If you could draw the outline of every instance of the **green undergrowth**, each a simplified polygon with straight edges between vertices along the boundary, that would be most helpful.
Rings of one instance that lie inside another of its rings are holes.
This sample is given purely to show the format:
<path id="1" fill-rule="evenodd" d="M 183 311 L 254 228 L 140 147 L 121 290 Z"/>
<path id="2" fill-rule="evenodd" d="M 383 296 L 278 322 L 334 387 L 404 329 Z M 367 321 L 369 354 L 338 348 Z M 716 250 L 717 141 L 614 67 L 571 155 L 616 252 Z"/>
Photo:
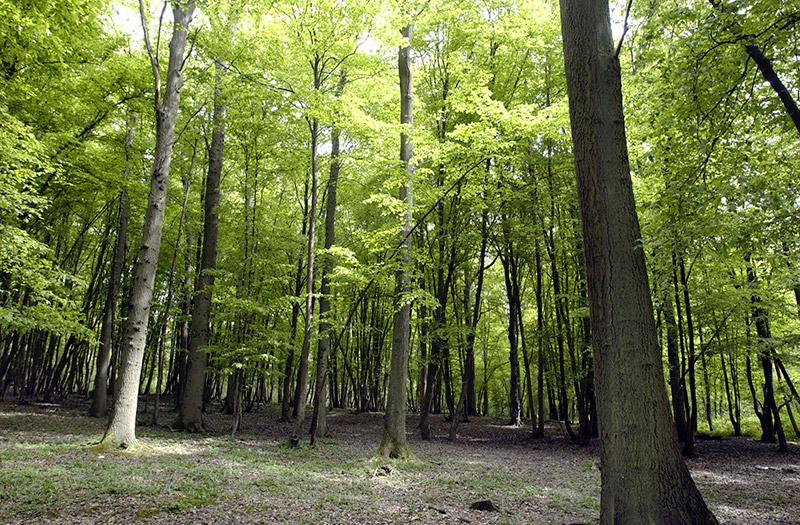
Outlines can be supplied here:
<path id="1" fill-rule="evenodd" d="M 563 491 L 542 486 L 504 466 L 489 468 L 482 460 L 453 454 L 438 456 L 419 454 L 409 461 L 377 457 L 377 441 L 373 449 L 336 439 L 322 439 L 314 449 L 304 440 L 297 449 L 289 449 L 285 440 L 262 435 L 186 434 L 159 428 L 138 427 L 141 449 L 107 453 L 91 446 L 101 435 L 104 422 L 73 414 L 72 422 L 47 423 L 46 418 L 30 418 L 27 430 L 15 416 L 11 432 L 0 413 L 0 521 L 33 522 L 49 516 L 89 516 L 98 522 L 113 521 L 165 522 L 188 511 L 235 517 L 237 521 L 270 521 L 270 517 L 300 523 L 335 522 L 342 512 L 364 522 L 436 521 L 455 509 L 468 512 L 471 502 L 490 498 L 501 511 L 494 518 L 519 520 L 514 510 L 519 504 L 535 500 L 582 515 L 596 513 L 596 490 L 569 487 Z"/>

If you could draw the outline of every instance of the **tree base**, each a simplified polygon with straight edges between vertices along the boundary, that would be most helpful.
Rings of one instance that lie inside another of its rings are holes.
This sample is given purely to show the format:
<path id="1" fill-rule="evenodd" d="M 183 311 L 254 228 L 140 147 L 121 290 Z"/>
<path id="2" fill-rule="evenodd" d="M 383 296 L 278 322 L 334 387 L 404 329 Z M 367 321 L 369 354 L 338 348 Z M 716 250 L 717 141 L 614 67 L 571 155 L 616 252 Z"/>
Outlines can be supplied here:
<path id="1" fill-rule="evenodd" d="M 384 432 L 378 452 L 379 457 L 404 460 L 413 459 L 414 456 L 411 450 L 406 443 L 401 443 Z"/>

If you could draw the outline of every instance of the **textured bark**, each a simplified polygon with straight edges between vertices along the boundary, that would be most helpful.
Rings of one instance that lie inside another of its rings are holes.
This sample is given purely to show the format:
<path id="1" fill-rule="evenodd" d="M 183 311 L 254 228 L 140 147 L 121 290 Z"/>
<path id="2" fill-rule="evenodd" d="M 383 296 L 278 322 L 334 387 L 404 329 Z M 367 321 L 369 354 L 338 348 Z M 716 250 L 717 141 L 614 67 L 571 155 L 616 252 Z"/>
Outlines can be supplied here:
<path id="1" fill-rule="evenodd" d="M 401 133 L 400 157 L 407 172 L 407 182 L 399 189 L 399 198 L 406 203 L 400 239 L 402 246 L 399 255 L 401 266 L 395 274 L 395 291 L 390 372 L 383 434 L 378 454 L 385 457 L 406 458 L 412 454 L 406 443 L 406 427 L 407 393 L 411 305 L 405 296 L 410 290 L 411 277 L 410 264 L 412 205 L 413 193 L 412 189 L 414 169 L 412 143 L 407 133 Z M 413 124 L 413 87 L 411 69 L 411 46 L 413 35 L 413 26 L 409 25 L 402 29 L 403 37 L 408 40 L 408 45 L 399 49 L 398 58 L 398 66 L 400 83 L 401 107 L 400 117 L 401 123 L 410 129 Z"/>
<path id="2" fill-rule="evenodd" d="M 107 447 L 130 447 L 136 445 L 135 430 L 139 383 L 145 346 L 148 321 L 161 242 L 168 183 L 174 138 L 174 133 L 183 81 L 182 68 L 189 27 L 195 8 L 194 0 L 173 3 L 173 32 L 169 47 L 169 60 L 162 104 L 160 98 L 160 80 L 157 74 L 155 103 L 156 123 L 156 144 L 148 203 L 144 219 L 142 241 L 134 275 L 127 321 L 123 338 L 114 410 L 100 446 Z M 154 72 L 158 70 L 157 60 L 153 59 Z"/>
<path id="3" fill-rule="evenodd" d="M 671 419 L 644 258 L 629 169 L 623 116 L 619 61 L 614 52 L 607 0 L 561 0 L 565 64 L 579 201 L 580 205 L 595 358 L 595 374 L 601 449 L 601 523 L 696 524 L 717 523 L 696 487 L 680 454 Z"/>
<path id="4" fill-rule="evenodd" d="M 106 415 L 108 408 L 108 401 L 107 396 L 112 347 L 112 338 L 116 313 L 117 300 L 119 292 L 127 242 L 127 235 L 129 208 L 127 189 L 123 188 L 120 197 L 117 225 L 117 235 L 114 249 L 110 276 L 100 335 L 100 344 L 98 349 L 92 406 L 88 414 L 93 417 L 100 417 Z M 131 113 L 128 123 L 128 128 L 126 142 L 126 160 L 129 160 L 129 151 L 132 146 L 135 135 L 136 113 Z M 124 179 L 128 179 L 129 169 L 127 166 L 124 171 Z"/>
<path id="5" fill-rule="evenodd" d="M 205 380 L 205 372 L 208 356 L 204 349 L 209 343 L 209 326 L 212 292 L 215 280 L 218 238 L 218 209 L 220 198 L 220 185 L 223 164 L 225 133 L 225 119 L 227 107 L 223 99 L 222 86 L 223 75 L 227 68 L 224 61 L 218 60 L 216 66 L 217 70 L 215 87 L 212 137 L 208 158 L 209 163 L 206 180 L 205 193 L 202 255 L 201 255 L 199 275 L 192 310 L 190 336 L 187 359 L 186 381 L 179 409 L 179 416 L 173 427 L 193 432 L 204 430 L 202 418 L 203 399 Z"/>

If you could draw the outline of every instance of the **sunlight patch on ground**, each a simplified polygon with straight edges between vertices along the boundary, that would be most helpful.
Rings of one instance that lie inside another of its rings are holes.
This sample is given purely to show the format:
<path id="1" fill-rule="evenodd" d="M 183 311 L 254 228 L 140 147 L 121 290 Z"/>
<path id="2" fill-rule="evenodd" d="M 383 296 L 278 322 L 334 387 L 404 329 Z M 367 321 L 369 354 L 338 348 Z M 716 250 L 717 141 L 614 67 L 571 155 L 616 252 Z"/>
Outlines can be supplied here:
<path id="1" fill-rule="evenodd" d="M 743 480 L 737 477 L 724 473 L 713 472 L 705 470 L 692 470 L 691 474 L 693 478 L 698 479 L 711 483 L 729 485 L 741 485 L 746 483 Z"/>

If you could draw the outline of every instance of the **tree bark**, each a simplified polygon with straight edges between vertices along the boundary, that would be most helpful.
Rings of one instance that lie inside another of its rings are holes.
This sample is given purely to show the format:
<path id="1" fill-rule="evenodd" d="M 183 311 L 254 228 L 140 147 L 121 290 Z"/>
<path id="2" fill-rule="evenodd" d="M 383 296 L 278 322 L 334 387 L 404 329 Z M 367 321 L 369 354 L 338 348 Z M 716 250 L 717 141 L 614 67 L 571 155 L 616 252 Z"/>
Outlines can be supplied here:
<path id="1" fill-rule="evenodd" d="M 107 396 L 112 347 L 112 340 L 117 302 L 126 252 L 129 205 L 127 188 L 123 187 L 120 197 L 117 225 L 117 236 L 113 254 L 112 264 L 102 322 L 99 347 L 97 355 L 96 372 L 94 383 L 93 401 L 89 413 L 90 417 L 100 417 L 106 415 L 108 408 L 108 401 Z M 126 162 L 130 162 L 130 152 L 135 136 L 136 112 L 131 112 L 128 122 L 128 126 L 126 142 Z M 127 181 L 130 169 L 127 165 L 123 174 L 123 179 Z"/>
<path id="2" fill-rule="evenodd" d="M 129 310 L 124 335 L 114 409 L 100 447 L 117 448 L 136 446 L 135 432 L 139 382 L 145 346 L 148 321 L 161 242 L 168 183 L 174 139 L 174 133 L 183 81 L 182 70 L 189 26 L 195 9 L 195 0 L 173 2 L 173 34 L 170 42 L 167 76 L 162 105 L 160 93 L 161 89 L 157 58 L 151 55 L 156 83 L 155 107 L 156 119 L 156 147 L 147 208 L 145 213 L 141 246 L 135 269 Z M 144 8 L 140 2 L 141 13 L 144 20 Z"/>
<path id="3" fill-rule="evenodd" d="M 335 243 L 335 216 L 337 201 L 337 188 L 339 172 L 340 134 L 338 128 L 334 127 L 331 139 L 331 163 L 327 189 L 327 194 L 325 222 L 325 238 L 324 245 L 326 252 L 323 264 L 320 289 L 319 310 L 319 336 L 313 412 L 311 426 L 311 445 L 315 445 L 317 437 L 324 437 L 328 434 L 326 413 L 327 407 L 327 377 L 330 349 L 333 338 L 331 334 L 330 319 L 330 281 L 334 268 L 334 260 L 328 251 Z M 346 77 L 342 72 L 338 89 L 338 96 L 343 91 Z"/>
<path id="4" fill-rule="evenodd" d="M 406 443 L 406 423 L 408 371 L 408 358 L 411 333 L 411 301 L 406 295 L 411 291 L 411 227 L 413 198 L 414 168 L 414 149 L 409 134 L 414 123 L 414 86 L 411 74 L 411 44 L 414 34 L 414 26 L 410 24 L 402 29 L 403 38 L 408 41 L 408 45 L 401 47 L 398 52 L 397 61 L 398 74 L 400 78 L 400 124 L 406 127 L 400 135 L 400 158 L 407 173 L 405 185 L 401 186 L 398 197 L 405 202 L 405 210 L 403 214 L 403 226 L 400 232 L 400 240 L 402 244 L 399 254 L 400 266 L 395 273 L 394 315 L 392 321 L 392 352 L 389 373 L 389 387 L 386 403 L 386 412 L 383 425 L 383 435 L 378 452 L 380 456 L 396 458 L 409 458 L 412 454 Z"/>
<path id="5" fill-rule="evenodd" d="M 315 226 L 317 211 L 318 173 L 317 161 L 319 132 L 319 120 L 315 117 L 309 121 L 309 127 L 311 134 L 311 204 L 308 216 L 308 231 L 306 277 L 306 286 L 304 336 L 299 365 L 297 394 L 295 401 L 295 409 L 296 417 L 289 443 L 290 449 L 298 446 L 303 427 L 308 392 L 308 372 L 314 302 L 313 298 L 314 286 L 314 268 Z M 319 89 L 320 62 L 318 57 L 312 62 L 315 78 L 315 89 Z"/>
<path id="6" fill-rule="evenodd" d="M 410 256 L 414 166 L 413 161 L 413 146 L 409 136 L 413 123 L 413 82 L 411 70 L 411 47 L 413 36 L 413 26 L 409 24 L 402 29 L 402 34 L 408 45 L 400 48 L 398 54 L 398 70 L 400 85 L 400 124 L 406 127 L 400 136 L 400 158 L 407 172 L 406 183 L 399 189 L 399 199 L 405 202 L 405 208 L 400 238 L 402 245 L 399 254 L 400 266 L 395 274 L 395 288 L 392 343 L 389 383 L 382 441 L 378 452 L 379 456 L 398 458 L 409 458 L 412 454 L 406 442 L 406 422 L 407 400 L 408 366 L 410 335 L 411 303 L 407 295 L 411 287 L 411 261 Z"/>
<path id="7" fill-rule="evenodd" d="M 227 106 L 224 100 L 222 81 L 227 67 L 224 61 L 218 60 L 216 64 L 217 71 L 214 97 L 213 128 L 208 158 L 209 165 L 207 174 L 205 192 L 202 253 L 198 281 L 192 309 L 190 337 L 187 359 L 186 381 L 175 427 L 191 432 L 200 432 L 204 430 L 202 416 L 205 379 L 205 371 L 208 355 L 204 348 L 209 344 L 210 334 L 209 319 L 210 321 L 212 292 L 215 280 L 218 238 L 218 208 L 220 200 L 220 185 L 223 163 L 225 135 L 225 121 Z"/>
<path id="8" fill-rule="evenodd" d="M 680 454 L 671 419 L 661 360 L 629 167 L 625 134 L 619 61 L 614 51 L 607 0 L 561 0 L 565 65 L 579 201 L 581 214 L 595 360 L 596 388 L 601 446 L 601 523 L 700 524 L 717 523 L 698 491 Z"/>

